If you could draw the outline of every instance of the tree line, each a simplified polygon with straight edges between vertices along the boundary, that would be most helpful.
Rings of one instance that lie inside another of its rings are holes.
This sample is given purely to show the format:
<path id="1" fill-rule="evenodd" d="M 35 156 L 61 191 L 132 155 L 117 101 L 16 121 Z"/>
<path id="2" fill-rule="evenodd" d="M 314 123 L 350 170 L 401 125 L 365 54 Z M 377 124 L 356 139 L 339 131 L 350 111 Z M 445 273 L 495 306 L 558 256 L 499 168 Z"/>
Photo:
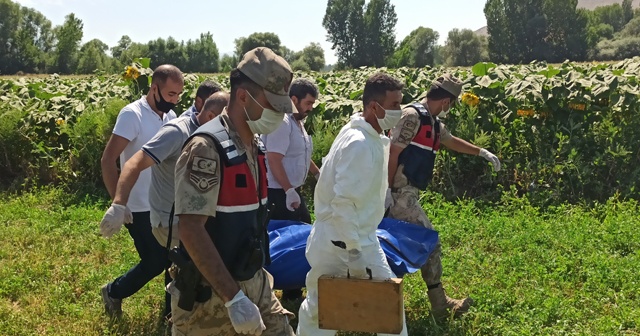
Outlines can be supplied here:
<path id="1" fill-rule="evenodd" d="M 364 66 L 386 67 L 465 66 L 488 60 L 503 63 L 527 63 L 537 59 L 551 62 L 601 60 L 617 60 L 640 55 L 640 9 L 633 10 L 632 0 L 588 10 L 577 7 L 578 0 L 487 0 L 484 11 L 487 21 L 488 37 L 468 29 L 454 29 L 448 33 L 446 43 L 439 45 L 439 32 L 427 27 L 418 27 L 401 41 L 396 41 L 395 28 L 398 19 L 393 4 L 388 0 L 328 0 L 322 24 L 339 62 L 331 67 L 342 69 Z M 230 71 L 246 51 L 258 46 L 267 46 L 285 58 L 295 70 L 322 70 L 325 66 L 324 51 L 319 43 L 311 43 L 301 51 L 294 51 L 283 45 L 277 35 L 271 32 L 258 32 L 235 40 L 235 50 L 233 54 L 220 55 L 212 34 L 208 32 L 193 40 L 179 41 L 171 37 L 161 38 L 144 43 L 134 42 L 125 34 L 113 48 L 96 38 L 82 44 L 84 22 L 72 13 L 67 15 L 62 25 L 54 27 L 46 17 L 36 10 L 22 6 L 10 0 L 0 0 L 0 74 L 36 73 L 86 74 L 98 71 L 109 73 L 119 72 L 137 57 L 150 57 L 153 66 L 170 62 L 186 72 L 208 73 Z"/>
<path id="2" fill-rule="evenodd" d="M 166 63 L 174 64 L 185 72 L 212 73 L 231 70 L 238 62 L 242 54 L 258 46 L 268 46 L 282 56 L 297 70 L 320 70 L 325 67 L 324 51 L 319 43 L 311 43 L 301 51 L 294 51 L 283 45 L 277 35 L 269 32 L 252 34 L 235 40 L 236 49 L 233 55 L 220 55 L 211 32 L 203 33 L 195 40 L 179 41 L 172 37 L 160 38 L 144 43 L 135 42 L 127 35 L 121 37 L 115 46 L 111 47 L 98 39 L 94 39 L 82 44 L 83 32 L 83 22 L 73 13 L 66 16 L 63 24 L 55 27 L 45 16 L 36 10 L 22 6 L 10 0 L 0 0 L 0 74 L 33 73 L 87 74 L 99 71 L 107 73 L 119 72 L 136 58 L 150 57 L 152 67 Z"/>
<path id="3" fill-rule="evenodd" d="M 329 0 L 322 24 L 328 32 L 328 38 L 337 54 L 340 67 L 350 68 L 362 66 L 417 67 L 428 65 L 469 66 L 481 61 L 519 64 L 538 60 L 556 63 L 565 61 L 618 60 L 640 55 L 640 10 L 634 10 L 632 0 L 596 8 L 592 10 L 578 8 L 578 0 L 487 0 L 484 9 L 487 25 L 488 37 L 468 29 L 454 29 L 448 33 L 444 46 L 438 45 L 439 33 L 427 27 L 418 27 L 400 42 L 396 42 L 394 28 L 397 22 L 395 10 L 390 0 L 372 0 L 367 3 L 363 0 Z"/>

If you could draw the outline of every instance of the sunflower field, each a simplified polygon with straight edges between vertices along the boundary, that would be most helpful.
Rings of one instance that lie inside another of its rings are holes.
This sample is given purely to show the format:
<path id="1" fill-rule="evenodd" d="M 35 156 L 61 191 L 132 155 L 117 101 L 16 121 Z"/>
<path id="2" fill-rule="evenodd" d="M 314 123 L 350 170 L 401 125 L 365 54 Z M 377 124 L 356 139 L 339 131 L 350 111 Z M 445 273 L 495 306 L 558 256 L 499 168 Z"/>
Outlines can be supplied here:
<path id="1" fill-rule="evenodd" d="M 444 194 L 447 199 L 470 198 L 491 201 L 499 200 L 504 195 L 527 195 L 539 204 L 586 201 L 603 201 L 616 194 L 624 198 L 638 198 L 640 185 L 640 120 L 640 56 L 613 64 L 583 64 L 568 62 L 555 66 L 537 62 L 518 66 L 480 63 L 471 68 L 363 68 L 340 72 L 297 72 L 296 76 L 310 78 L 319 86 L 320 94 L 316 107 L 307 121 L 307 126 L 314 139 L 316 163 L 327 152 L 335 135 L 352 113 L 361 110 L 362 91 L 367 77 L 378 71 L 386 72 L 405 82 L 404 104 L 421 99 L 436 78 L 447 71 L 465 82 L 460 104 L 443 121 L 454 135 L 494 152 L 502 161 L 503 170 L 495 174 L 484 159 L 443 150 L 439 156 L 436 173 L 431 188 Z M 5 188 L 18 189 L 41 184 L 84 185 L 101 189 L 100 157 L 120 108 L 147 92 L 151 73 L 148 59 L 139 59 L 123 70 L 122 75 L 106 76 L 98 75 L 78 78 L 53 75 L 47 78 L 0 78 L 0 182 Z M 185 90 L 175 113 L 179 114 L 192 104 L 198 84 L 208 78 L 228 88 L 227 74 L 185 74 Z"/>

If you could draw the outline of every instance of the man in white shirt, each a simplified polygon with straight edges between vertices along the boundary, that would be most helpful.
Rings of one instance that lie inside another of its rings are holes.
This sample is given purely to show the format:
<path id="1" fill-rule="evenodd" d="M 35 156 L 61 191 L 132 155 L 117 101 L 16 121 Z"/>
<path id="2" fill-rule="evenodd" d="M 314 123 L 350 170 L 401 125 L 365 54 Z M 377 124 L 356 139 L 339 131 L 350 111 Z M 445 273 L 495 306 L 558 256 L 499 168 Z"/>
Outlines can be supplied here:
<path id="1" fill-rule="evenodd" d="M 190 116 L 177 118 L 167 123 L 131 158 L 125 163 L 119 178 L 115 195 L 113 199 L 113 204 L 127 205 L 131 191 L 142 171 L 150 167 L 152 178 L 149 190 L 150 216 L 152 233 L 161 245 L 167 247 L 173 247 L 179 245 L 178 233 L 179 231 L 177 217 L 171 218 L 174 200 L 174 174 L 176 162 L 188 137 L 199 127 L 219 115 L 228 104 L 229 93 L 219 91 L 209 97 L 199 112 Z M 108 210 L 103 219 L 104 225 L 113 226 L 121 226 L 125 218 L 114 218 Z M 165 309 L 165 317 L 170 310 L 170 296 L 166 292 Z M 169 284 L 171 280 L 169 274 L 165 271 L 165 284 Z M 166 258 L 166 266 L 170 267 L 170 260 Z"/>
<path id="2" fill-rule="evenodd" d="M 304 127 L 304 120 L 311 110 L 318 96 L 317 87 L 309 80 L 300 78 L 293 81 L 290 87 L 289 95 L 299 113 L 286 114 L 283 122 L 275 132 L 261 136 L 267 152 L 267 163 L 268 195 L 270 210 L 270 219 L 299 221 L 311 224 L 311 217 L 304 198 L 301 195 L 301 188 L 305 181 L 308 172 L 317 177 L 319 173 L 318 166 L 310 159 L 313 149 L 311 137 L 307 133 Z M 301 289 L 283 290 L 282 300 L 296 300 L 302 297 Z"/>
<path id="3" fill-rule="evenodd" d="M 103 153 L 101 161 L 103 180 L 112 200 L 115 196 L 118 177 L 117 159 L 119 158 L 121 167 L 152 138 L 163 125 L 177 117 L 172 110 L 179 100 L 184 86 L 183 76 L 180 70 L 172 65 L 161 65 L 154 70 L 152 83 L 147 95 L 123 108 L 118 115 L 112 135 Z M 140 258 L 140 262 L 123 275 L 102 287 L 101 292 L 106 312 L 110 315 L 121 315 L 121 300 L 132 295 L 149 281 L 161 273 L 167 265 L 165 248 L 160 245 L 152 233 L 150 218 L 149 191 L 151 180 L 151 169 L 145 169 L 140 174 L 130 193 L 126 206 L 113 203 L 105 215 L 109 220 L 101 222 L 100 229 L 103 236 L 108 238 L 118 231 L 125 222 Z"/>

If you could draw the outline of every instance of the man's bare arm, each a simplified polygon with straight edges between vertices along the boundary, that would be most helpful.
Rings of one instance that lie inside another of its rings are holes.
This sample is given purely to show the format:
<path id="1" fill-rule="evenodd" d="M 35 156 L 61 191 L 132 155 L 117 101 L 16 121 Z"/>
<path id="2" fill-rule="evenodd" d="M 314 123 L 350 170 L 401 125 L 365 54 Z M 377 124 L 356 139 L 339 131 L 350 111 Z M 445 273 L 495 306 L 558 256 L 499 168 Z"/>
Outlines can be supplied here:
<path id="1" fill-rule="evenodd" d="M 317 166 L 313 160 L 310 160 L 310 163 L 309 172 L 313 175 L 319 174 L 320 170 L 318 166 Z"/>
<path id="2" fill-rule="evenodd" d="M 454 151 L 465 154 L 475 155 L 479 155 L 480 148 L 464 140 L 454 136 L 444 141 L 442 141 L 442 145 Z"/>
<path id="3" fill-rule="evenodd" d="M 141 172 L 145 169 L 155 164 L 152 158 L 140 150 L 127 161 L 124 166 L 117 182 L 117 186 L 113 202 L 117 204 L 126 205 L 132 189 L 138 179 Z"/>
<path id="4" fill-rule="evenodd" d="M 288 190 L 293 187 L 290 182 L 287 176 L 282 162 L 284 155 L 279 153 L 271 152 L 267 152 L 267 161 L 271 172 L 274 177 L 283 190 Z"/>
<path id="5" fill-rule="evenodd" d="M 396 174 L 398 167 L 398 159 L 400 154 L 403 150 L 404 149 L 396 145 L 392 144 L 390 147 L 390 151 L 388 167 L 388 175 L 389 187 L 391 188 L 393 184 L 393 180 Z"/>
<path id="6" fill-rule="evenodd" d="M 114 134 L 112 134 L 103 152 L 101 159 L 101 165 L 103 181 L 111 198 L 114 199 L 117 187 L 118 177 L 117 165 L 116 164 L 118 158 L 130 141 L 125 138 Z"/>

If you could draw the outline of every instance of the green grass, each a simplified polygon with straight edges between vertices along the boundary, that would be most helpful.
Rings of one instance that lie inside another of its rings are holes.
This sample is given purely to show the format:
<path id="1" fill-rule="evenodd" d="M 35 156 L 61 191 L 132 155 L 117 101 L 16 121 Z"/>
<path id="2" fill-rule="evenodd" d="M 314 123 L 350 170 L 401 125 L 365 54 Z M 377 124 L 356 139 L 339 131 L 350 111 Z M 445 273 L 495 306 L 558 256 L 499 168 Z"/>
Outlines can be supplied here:
<path id="1" fill-rule="evenodd" d="M 461 297 L 469 293 L 477 303 L 463 319 L 436 324 L 428 313 L 429 306 L 424 284 L 418 274 L 407 277 L 405 284 L 405 302 L 410 335 L 640 335 L 640 236 L 637 201 L 614 201 L 587 209 L 577 206 L 562 206 L 541 210 L 532 207 L 523 199 L 505 198 L 500 206 L 490 207 L 469 201 L 450 203 L 435 195 L 427 195 L 423 201 L 430 217 L 440 232 L 443 245 L 444 285 L 452 297 Z M 71 196 L 54 188 L 17 195 L 4 195 L 0 201 L 0 335 L 164 335 L 168 333 L 160 318 L 162 307 L 162 277 L 157 278 L 123 303 L 124 317 L 120 320 L 111 320 L 104 315 L 99 292 L 99 287 L 125 271 L 138 260 L 131 240 L 124 230 L 109 241 L 99 237 L 98 223 L 106 207 L 105 201 Z M 285 302 L 285 306 L 297 312 L 297 304 Z"/>

